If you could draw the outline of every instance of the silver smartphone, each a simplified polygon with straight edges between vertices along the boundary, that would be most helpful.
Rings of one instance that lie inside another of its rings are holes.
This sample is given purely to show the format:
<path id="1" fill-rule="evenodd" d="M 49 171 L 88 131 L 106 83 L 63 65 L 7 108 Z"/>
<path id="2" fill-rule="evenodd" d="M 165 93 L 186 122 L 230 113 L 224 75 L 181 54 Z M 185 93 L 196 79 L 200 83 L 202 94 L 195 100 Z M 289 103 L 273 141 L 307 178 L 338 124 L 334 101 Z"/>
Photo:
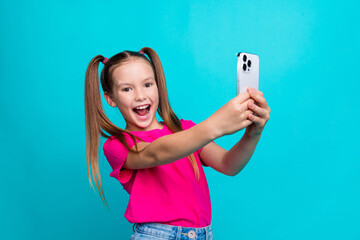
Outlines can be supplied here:
<path id="1" fill-rule="evenodd" d="M 258 55 L 244 52 L 241 52 L 237 53 L 237 95 L 242 94 L 240 93 L 246 92 L 248 87 L 254 88 L 259 90 L 259 59 Z"/>

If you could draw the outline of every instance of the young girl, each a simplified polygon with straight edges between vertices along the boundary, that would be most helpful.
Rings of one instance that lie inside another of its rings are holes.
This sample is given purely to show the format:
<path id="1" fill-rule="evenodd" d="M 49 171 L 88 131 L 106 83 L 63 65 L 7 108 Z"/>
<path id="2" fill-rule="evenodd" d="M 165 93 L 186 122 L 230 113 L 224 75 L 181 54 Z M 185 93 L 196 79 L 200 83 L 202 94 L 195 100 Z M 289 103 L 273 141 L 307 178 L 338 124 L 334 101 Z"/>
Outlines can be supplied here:
<path id="1" fill-rule="evenodd" d="M 87 166 L 89 181 L 93 188 L 90 173 L 90 166 L 92 170 L 92 175 L 103 202 L 107 205 L 102 187 L 98 163 L 99 135 L 108 138 L 103 146 L 104 153 L 113 170 L 109 176 L 116 178 L 130 195 L 129 202 L 124 216 L 133 226 L 133 233 L 130 239 L 213 239 L 210 196 L 205 174 L 202 166 L 209 166 L 225 175 L 234 176 L 240 172 L 251 158 L 266 123 L 269 119 L 270 110 L 262 93 L 255 89 L 250 89 L 232 99 L 203 122 L 196 124 L 190 120 L 178 119 L 169 104 L 163 68 L 156 52 L 152 48 L 144 47 L 139 52 L 123 51 L 108 59 L 98 55 L 91 60 L 87 69 L 85 80 L 85 99 Z M 114 125 L 103 112 L 98 77 L 98 66 L 101 61 L 104 65 L 100 78 L 105 99 L 110 106 L 117 107 L 125 120 L 127 126 L 124 130 Z M 225 135 L 232 134 L 245 128 L 247 129 L 240 141 L 228 151 L 216 144 L 213 140 Z M 158 112 L 163 121 L 157 121 L 156 112 Z M 102 129 L 110 135 L 105 134 Z"/>

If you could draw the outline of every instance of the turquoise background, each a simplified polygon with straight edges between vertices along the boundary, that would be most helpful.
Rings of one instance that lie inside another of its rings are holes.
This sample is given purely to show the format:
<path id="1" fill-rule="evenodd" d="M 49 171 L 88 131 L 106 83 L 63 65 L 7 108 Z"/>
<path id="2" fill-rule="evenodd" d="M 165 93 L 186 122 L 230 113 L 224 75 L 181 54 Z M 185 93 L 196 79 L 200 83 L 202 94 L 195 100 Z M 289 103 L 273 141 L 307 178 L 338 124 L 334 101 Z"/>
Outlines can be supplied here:
<path id="1" fill-rule="evenodd" d="M 132 225 L 123 217 L 129 197 L 118 181 L 109 176 L 111 169 L 101 151 L 100 165 L 104 190 L 111 212 L 103 206 L 99 194 L 90 188 L 87 176 L 85 150 L 84 79 L 89 61 L 98 54 L 108 57 L 124 50 L 138 51 L 146 45 L 157 51 L 164 67 L 171 104 L 178 117 L 199 123 L 207 118 L 236 95 L 236 52 L 245 51 L 258 54 L 260 58 L 260 87 L 272 112 L 253 157 L 241 173 L 234 177 L 228 177 L 210 168 L 205 169 L 212 198 L 212 221 L 215 239 L 277 239 L 360 239 L 360 219 L 359 102 L 359 3 L 354 1 L 130 1 L 0 1 L 1 51 L 0 65 L 1 149 L 1 162 L 0 239 L 130 239 Z M 242 137 L 244 130 L 231 135 L 220 138 L 214 141 L 228 150 Z M 126 127 L 119 111 L 110 107 L 104 100 L 103 104 L 110 119 L 121 128 Z"/>

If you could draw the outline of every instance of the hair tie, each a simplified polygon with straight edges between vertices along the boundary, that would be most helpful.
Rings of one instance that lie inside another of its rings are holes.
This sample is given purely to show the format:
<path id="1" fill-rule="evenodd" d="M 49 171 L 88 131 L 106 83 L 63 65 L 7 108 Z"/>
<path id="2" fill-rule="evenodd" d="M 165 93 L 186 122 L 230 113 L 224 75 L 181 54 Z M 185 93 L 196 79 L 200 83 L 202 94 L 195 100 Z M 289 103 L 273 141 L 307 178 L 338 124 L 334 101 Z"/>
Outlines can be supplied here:
<path id="1" fill-rule="evenodd" d="M 105 58 L 102 62 L 104 65 L 108 60 L 108 58 Z"/>
<path id="2" fill-rule="evenodd" d="M 144 52 L 143 51 L 139 51 L 139 54 L 140 52 L 143 56 L 144 54 Z"/>

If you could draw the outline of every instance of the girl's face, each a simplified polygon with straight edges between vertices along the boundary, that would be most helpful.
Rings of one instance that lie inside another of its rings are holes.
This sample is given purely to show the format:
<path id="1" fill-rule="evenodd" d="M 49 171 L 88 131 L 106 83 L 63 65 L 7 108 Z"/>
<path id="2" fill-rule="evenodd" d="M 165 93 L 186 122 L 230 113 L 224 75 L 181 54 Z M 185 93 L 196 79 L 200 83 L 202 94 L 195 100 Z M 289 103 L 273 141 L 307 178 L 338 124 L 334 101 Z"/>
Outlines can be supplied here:
<path id="1" fill-rule="evenodd" d="M 104 94 L 105 98 L 109 105 L 118 107 L 127 124 L 125 130 L 132 131 L 146 131 L 156 129 L 161 129 L 162 125 L 156 120 L 156 112 L 158 107 L 159 99 L 158 89 L 155 80 L 154 73 L 151 66 L 143 60 L 137 59 L 133 59 L 126 63 L 116 68 L 113 72 L 113 96 L 110 96 L 106 91 Z M 135 108 L 146 105 L 146 110 L 135 110 Z"/>

